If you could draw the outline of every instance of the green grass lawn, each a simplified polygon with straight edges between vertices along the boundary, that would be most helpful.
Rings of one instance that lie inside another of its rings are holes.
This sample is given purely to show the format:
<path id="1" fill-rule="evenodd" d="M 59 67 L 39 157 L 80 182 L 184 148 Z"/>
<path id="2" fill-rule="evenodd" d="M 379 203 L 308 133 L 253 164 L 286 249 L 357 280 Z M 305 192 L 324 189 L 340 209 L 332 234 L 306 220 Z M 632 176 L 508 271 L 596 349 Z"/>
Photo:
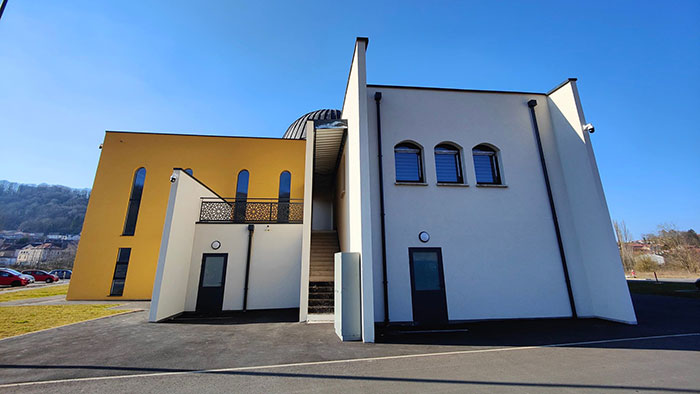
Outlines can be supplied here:
<path id="1" fill-rule="evenodd" d="M 66 295 L 68 290 L 68 284 L 64 285 L 60 285 L 50 286 L 29 290 L 14 291 L 5 293 L 0 293 L 0 302 L 12 301 L 17 300 L 32 298 L 36 298 L 60 295 Z"/>
<path id="2" fill-rule="evenodd" d="M 693 283 L 667 282 L 656 283 L 655 281 L 648 281 L 628 280 L 628 285 L 631 293 L 659 295 L 694 298 L 700 298 L 700 293 Z"/>
<path id="3" fill-rule="evenodd" d="M 25 306 L 14 306 L 0 307 L 0 338 L 4 338 L 49 328 L 125 312 L 125 310 L 106 309 L 118 306 L 114 304 L 83 304 L 81 305 L 47 305 Z"/>

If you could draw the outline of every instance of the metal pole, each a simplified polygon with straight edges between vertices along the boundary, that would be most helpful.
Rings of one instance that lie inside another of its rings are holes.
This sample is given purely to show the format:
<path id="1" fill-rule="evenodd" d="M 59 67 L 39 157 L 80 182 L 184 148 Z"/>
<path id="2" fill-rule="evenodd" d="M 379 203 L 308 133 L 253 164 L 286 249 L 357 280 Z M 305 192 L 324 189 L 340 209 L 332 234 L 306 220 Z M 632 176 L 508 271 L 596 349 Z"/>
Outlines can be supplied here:
<path id="1" fill-rule="evenodd" d="M 530 110 L 538 149 L 543 173 L 547 192 L 558 244 L 564 275 L 568 295 L 573 318 L 577 318 L 577 316 L 570 278 L 565 255 L 562 238 L 559 226 L 557 214 L 555 206 L 543 149 L 534 106 L 537 106 L 537 101 L 533 99 L 527 103 Z"/>
<path id="2" fill-rule="evenodd" d="M 384 326 L 389 324 L 388 286 L 386 249 L 385 215 L 384 195 L 383 164 L 382 148 L 381 129 L 381 109 L 380 102 L 382 98 L 382 92 L 376 92 L 374 97 L 376 105 L 377 119 L 377 136 L 379 188 L 380 200 L 380 208 L 382 251 L 383 291 L 384 321 Z"/>
<path id="3" fill-rule="evenodd" d="M 249 234 L 247 255 L 245 275 L 244 289 L 243 308 L 244 313 L 247 309 L 248 290 L 249 282 L 249 278 L 251 258 L 251 253 L 253 234 L 255 226 L 253 224 L 249 224 L 248 227 Z"/>

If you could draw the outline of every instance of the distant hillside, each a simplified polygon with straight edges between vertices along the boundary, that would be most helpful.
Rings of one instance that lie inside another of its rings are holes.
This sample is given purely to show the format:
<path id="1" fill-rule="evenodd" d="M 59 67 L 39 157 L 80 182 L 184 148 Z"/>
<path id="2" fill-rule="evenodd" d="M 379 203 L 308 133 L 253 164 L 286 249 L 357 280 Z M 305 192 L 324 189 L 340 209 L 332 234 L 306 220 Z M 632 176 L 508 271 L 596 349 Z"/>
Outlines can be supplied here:
<path id="1" fill-rule="evenodd" d="M 47 233 L 80 234 L 90 193 L 90 189 L 73 189 L 65 186 L 41 184 L 40 185 L 22 184 L 0 180 L 0 230 L 16 230 L 28 232 Z"/>

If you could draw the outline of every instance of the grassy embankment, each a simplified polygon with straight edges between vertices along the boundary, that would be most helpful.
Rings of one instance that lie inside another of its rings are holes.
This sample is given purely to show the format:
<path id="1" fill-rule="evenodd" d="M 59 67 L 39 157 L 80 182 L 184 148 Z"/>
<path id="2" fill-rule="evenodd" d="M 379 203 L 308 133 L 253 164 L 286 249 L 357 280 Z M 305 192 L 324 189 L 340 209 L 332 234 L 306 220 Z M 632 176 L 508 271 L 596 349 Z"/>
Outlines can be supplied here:
<path id="1" fill-rule="evenodd" d="M 64 325 L 125 312 L 124 310 L 107 309 L 117 306 L 113 304 L 80 304 L 78 305 L 47 305 L 13 306 L 0 307 L 0 338 L 4 338 L 31 332 Z"/>
<path id="2" fill-rule="evenodd" d="M 628 280 L 627 282 L 631 293 L 659 295 L 680 297 L 695 298 L 700 299 L 700 293 L 693 283 L 681 282 L 662 282 L 656 283 L 655 281 L 647 280 Z"/>
<path id="3" fill-rule="evenodd" d="M 0 306 L 0 339 L 45 329 L 112 315 L 128 312 L 123 310 L 108 309 L 118 306 L 114 304 L 70 304 L 66 305 L 30 305 Z M 0 295 L 0 302 L 64 295 L 68 292 L 68 285 L 56 285 L 36 289 L 8 292 Z"/>
<path id="4" fill-rule="evenodd" d="M 12 301 L 33 298 L 46 297 L 60 295 L 66 295 L 68 290 L 68 284 L 62 285 L 49 286 L 28 290 L 23 290 L 0 293 L 0 302 Z"/>

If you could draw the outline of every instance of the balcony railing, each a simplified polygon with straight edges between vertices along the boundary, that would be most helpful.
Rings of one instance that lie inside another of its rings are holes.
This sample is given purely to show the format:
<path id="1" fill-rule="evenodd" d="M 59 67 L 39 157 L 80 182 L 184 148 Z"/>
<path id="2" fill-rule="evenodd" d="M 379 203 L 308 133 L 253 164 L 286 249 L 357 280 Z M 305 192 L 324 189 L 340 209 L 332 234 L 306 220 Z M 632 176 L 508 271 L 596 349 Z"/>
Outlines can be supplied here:
<path id="1" fill-rule="evenodd" d="M 276 199 L 250 199 L 244 200 L 212 198 L 202 198 L 200 212 L 200 222 L 209 223 L 302 223 L 303 217 L 303 200 L 292 199 L 288 201 L 279 201 Z"/>

